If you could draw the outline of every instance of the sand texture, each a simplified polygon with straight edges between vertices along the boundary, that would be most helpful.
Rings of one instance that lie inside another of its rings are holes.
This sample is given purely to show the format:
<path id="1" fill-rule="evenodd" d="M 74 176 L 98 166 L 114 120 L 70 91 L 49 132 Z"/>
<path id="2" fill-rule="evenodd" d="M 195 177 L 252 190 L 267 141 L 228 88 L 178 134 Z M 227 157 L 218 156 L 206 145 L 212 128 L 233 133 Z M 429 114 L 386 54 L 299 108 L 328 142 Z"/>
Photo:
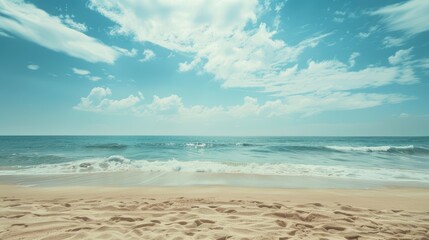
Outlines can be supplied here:
<path id="1" fill-rule="evenodd" d="M 237 189 L 224 187 L 204 188 L 103 189 L 73 188 L 66 189 L 44 188 L 26 188 L 2 185 L 0 197 L 0 239 L 218 239 L 358 239 L 429 239 L 429 197 L 428 190 L 386 190 L 382 191 L 358 190 L 304 190 Z"/>

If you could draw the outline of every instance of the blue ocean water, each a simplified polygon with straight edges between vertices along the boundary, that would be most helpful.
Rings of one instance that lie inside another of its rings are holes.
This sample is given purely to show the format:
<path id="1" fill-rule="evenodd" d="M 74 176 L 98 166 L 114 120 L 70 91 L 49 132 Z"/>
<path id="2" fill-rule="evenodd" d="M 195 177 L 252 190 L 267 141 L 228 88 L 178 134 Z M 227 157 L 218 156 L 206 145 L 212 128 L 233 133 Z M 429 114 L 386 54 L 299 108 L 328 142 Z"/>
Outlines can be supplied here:
<path id="1" fill-rule="evenodd" d="M 0 141 L 0 175 L 40 175 L 77 173 L 84 174 L 103 172 L 124 172 L 129 171 L 152 172 L 180 172 L 253 174 L 262 175 L 301 176 L 367 180 L 394 181 L 412 181 L 429 183 L 429 137 L 227 137 L 173 136 L 1 136 Z"/>

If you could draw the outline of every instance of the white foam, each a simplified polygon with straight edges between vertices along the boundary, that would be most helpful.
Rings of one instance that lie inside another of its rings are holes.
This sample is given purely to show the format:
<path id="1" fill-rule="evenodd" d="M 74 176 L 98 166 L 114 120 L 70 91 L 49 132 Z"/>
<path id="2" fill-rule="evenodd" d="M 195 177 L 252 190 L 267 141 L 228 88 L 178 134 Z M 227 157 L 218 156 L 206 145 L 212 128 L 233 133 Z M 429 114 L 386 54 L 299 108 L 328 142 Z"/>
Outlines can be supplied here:
<path id="1" fill-rule="evenodd" d="M 407 146 L 326 146 L 326 148 L 327 148 L 339 151 L 353 151 L 372 152 L 385 152 L 396 149 L 401 150 L 414 149 L 414 147 L 413 145 L 409 145 Z"/>
<path id="2" fill-rule="evenodd" d="M 377 168 L 354 168 L 342 166 L 306 165 L 302 164 L 280 163 L 248 163 L 226 162 L 200 161 L 179 161 L 174 159 L 165 161 L 130 160 L 120 155 L 117 155 L 106 158 L 97 158 L 58 164 L 46 164 L 29 167 L 19 167 L 0 170 L 0 175 L 11 175 L 34 174 L 38 175 L 53 174 L 85 173 L 108 172 L 138 171 L 149 172 L 189 172 L 226 173 L 247 174 L 270 175 L 303 176 L 361 179 L 365 180 L 402 181 L 414 181 L 429 182 L 429 176 L 426 172 L 422 171 L 399 169 Z"/>
<path id="3" fill-rule="evenodd" d="M 203 148 L 204 148 L 208 145 L 205 143 L 187 143 L 186 146 L 188 147 Z"/>

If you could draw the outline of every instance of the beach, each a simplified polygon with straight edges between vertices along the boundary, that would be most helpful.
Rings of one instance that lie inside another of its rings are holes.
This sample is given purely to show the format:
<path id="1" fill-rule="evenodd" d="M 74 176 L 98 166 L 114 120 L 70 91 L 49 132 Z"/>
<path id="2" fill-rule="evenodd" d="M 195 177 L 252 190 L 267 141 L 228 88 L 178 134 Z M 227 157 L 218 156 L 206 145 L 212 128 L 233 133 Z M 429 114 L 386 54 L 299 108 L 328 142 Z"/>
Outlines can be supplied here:
<path id="1" fill-rule="evenodd" d="M 149 186 L 133 187 L 72 186 L 64 187 L 26 187 L 15 185 L 1 185 L 0 190 L 0 239 L 234 239 L 429 239 L 429 190 L 424 188 L 339 189 L 292 189 L 216 186 L 150 187 Z"/>
<path id="2" fill-rule="evenodd" d="M 362 1 L 280 0 L 179 1 L 169 0 L 93 0 L 71 1 L 0 0 L 0 240 L 126 240 L 130 239 L 163 240 L 429 240 L 429 0 Z"/>
<path id="3" fill-rule="evenodd" d="M 16 136 L 0 138 L 0 239 L 213 239 L 217 240 L 228 239 L 347 239 L 351 240 L 374 239 L 429 239 L 429 177 L 428 173 L 429 138 L 391 137 L 228 137 L 120 136 L 101 137 L 93 136 Z"/>

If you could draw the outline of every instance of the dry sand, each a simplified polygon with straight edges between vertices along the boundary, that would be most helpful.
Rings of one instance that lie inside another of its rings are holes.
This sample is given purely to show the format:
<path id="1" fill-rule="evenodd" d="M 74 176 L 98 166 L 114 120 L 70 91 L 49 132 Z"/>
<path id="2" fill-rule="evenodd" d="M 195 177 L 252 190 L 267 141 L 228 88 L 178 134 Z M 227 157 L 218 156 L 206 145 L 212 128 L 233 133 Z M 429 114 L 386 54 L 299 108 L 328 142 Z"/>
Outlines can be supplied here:
<path id="1" fill-rule="evenodd" d="M 232 239 L 425 239 L 429 239 L 429 189 L 336 190 L 240 188 L 216 186 L 208 187 L 173 187 L 108 188 L 104 187 L 28 188 L 16 186 L 0 186 L 0 239 Z"/>

